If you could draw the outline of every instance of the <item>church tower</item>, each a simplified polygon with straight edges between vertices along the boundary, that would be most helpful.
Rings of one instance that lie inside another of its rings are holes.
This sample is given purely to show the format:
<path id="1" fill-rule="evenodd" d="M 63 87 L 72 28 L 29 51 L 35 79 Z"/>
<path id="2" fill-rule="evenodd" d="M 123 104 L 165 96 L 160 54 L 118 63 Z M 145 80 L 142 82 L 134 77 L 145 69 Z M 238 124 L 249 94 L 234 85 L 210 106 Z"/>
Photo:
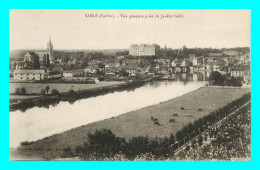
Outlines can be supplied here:
<path id="1" fill-rule="evenodd" d="M 49 56 L 50 61 L 52 64 L 53 60 L 53 44 L 52 44 L 50 36 L 49 37 L 49 42 L 47 44 L 47 53 Z"/>

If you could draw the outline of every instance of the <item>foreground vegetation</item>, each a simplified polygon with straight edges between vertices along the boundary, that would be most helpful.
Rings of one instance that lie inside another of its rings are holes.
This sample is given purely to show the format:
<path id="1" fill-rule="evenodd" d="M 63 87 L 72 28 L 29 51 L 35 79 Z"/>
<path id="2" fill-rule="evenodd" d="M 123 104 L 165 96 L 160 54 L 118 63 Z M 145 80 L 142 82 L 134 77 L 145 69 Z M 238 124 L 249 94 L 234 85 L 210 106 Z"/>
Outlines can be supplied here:
<path id="1" fill-rule="evenodd" d="M 15 153 L 19 157 L 25 159 L 56 159 L 66 155 L 63 148 L 70 150 L 74 153 L 76 147 L 84 147 L 84 143 L 87 143 L 89 138 L 89 134 L 94 134 L 96 130 L 102 131 L 102 129 L 109 129 L 114 133 L 116 138 L 124 138 L 127 142 L 136 137 L 140 138 L 149 142 L 150 144 L 151 140 L 157 145 L 159 143 L 163 143 L 163 145 L 168 146 L 171 144 L 171 149 L 177 148 L 177 143 L 174 147 L 174 141 L 178 141 L 180 146 L 184 143 L 184 137 L 185 139 L 185 143 L 189 140 L 189 135 L 185 137 L 186 131 L 190 131 L 190 129 L 194 129 L 199 124 L 198 120 L 204 122 L 213 118 L 212 116 L 220 112 L 215 109 L 224 107 L 229 102 L 241 97 L 244 94 L 250 91 L 250 89 L 232 88 L 204 87 L 200 89 L 163 103 L 135 111 L 133 111 L 117 117 L 89 124 L 67 131 L 63 133 L 51 136 L 35 142 L 30 142 L 25 145 L 11 151 Z M 161 126 L 154 125 L 150 118 L 152 116 L 159 119 Z M 177 123 L 168 123 L 173 114 L 179 114 L 175 118 Z M 180 110 L 180 106 L 184 106 L 185 110 Z M 203 108 L 203 111 L 197 111 L 197 108 Z M 191 122 L 193 126 L 185 127 Z M 207 126 L 202 126 L 201 132 Z M 220 119 L 220 117 L 216 117 L 216 121 Z M 204 116 L 208 115 L 212 115 L 205 118 Z M 130 159 L 135 159 L 133 155 Z M 162 152 L 163 155 L 168 153 Z M 198 128 L 196 134 L 198 136 Z M 118 155 L 116 152 L 115 157 Z"/>
<path id="2" fill-rule="evenodd" d="M 216 126 L 209 128 L 199 139 L 201 140 L 194 141 L 189 145 L 184 148 L 184 149 L 174 156 L 175 159 L 180 160 L 250 160 L 251 156 L 251 107 L 249 103 L 247 106 L 239 110 L 232 115 L 228 116 Z"/>
<path id="3" fill-rule="evenodd" d="M 222 155 L 221 152 L 223 149 L 212 157 L 216 159 L 228 159 L 231 157 L 242 157 L 240 158 L 248 157 L 248 151 L 241 154 L 236 154 L 241 152 L 237 147 L 234 140 L 243 136 L 245 134 L 241 130 L 247 130 L 246 133 L 248 133 L 248 128 L 245 129 L 240 127 L 240 131 L 239 132 L 238 124 L 247 125 L 251 122 L 247 119 L 245 124 L 243 124 L 244 119 L 248 118 L 247 114 L 250 107 L 246 107 L 240 110 L 234 115 L 229 115 L 234 112 L 236 108 L 240 107 L 247 103 L 251 98 L 250 94 L 247 94 L 242 97 L 211 113 L 199 119 L 192 123 L 189 123 L 176 133 L 176 135 L 171 134 L 170 137 L 160 138 L 151 138 L 140 136 L 131 138 L 128 142 L 125 138 L 115 136 L 111 130 L 104 129 L 102 130 L 98 130 L 93 134 L 88 134 L 88 141 L 81 146 L 77 146 L 75 149 L 69 148 L 64 149 L 63 157 L 78 157 L 85 160 L 92 160 L 115 159 L 115 156 L 121 155 L 120 157 L 132 160 L 139 157 L 142 155 L 147 155 L 155 159 L 182 158 L 180 154 L 174 155 L 174 151 L 179 147 L 183 145 L 210 128 L 215 124 L 224 118 L 229 117 L 228 121 L 222 122 L 222 126 L 217 126 L 217 130 L 211 131 L 210 136 L 217 136 L 217 138 L 212 145 L 216 147 L 221 143 L 226 145 L 225 152 L 231 152 L 231 155 Z M 229 139 L 223 139 L 223 135 L 226 134 L 223 130 L 229 131 Z M 203 141 L 202 137 L 200 136 L 197 143 L 199 147 L 202 145 Z M 250 132 L 244 137 L 249 137 L 245 142 L 250 142 Z M 226 126 L 230 124 L 234 124 L 234 126 L 228 130 Z M 197 159 L 207 159 L 207 157 L 198 158 L 190 156 L 190 158 Z M 236 119 L 243 122 L 232 122 Z M 185 155 L 184 158 L 189 158 L 189 155 Z M 228 141 L 234 142 L 231 144 L 226 142 Z M 194 148 L 197 142 L 193 142 Z M 186 147 L 187 152 L 190 147 Z"/>

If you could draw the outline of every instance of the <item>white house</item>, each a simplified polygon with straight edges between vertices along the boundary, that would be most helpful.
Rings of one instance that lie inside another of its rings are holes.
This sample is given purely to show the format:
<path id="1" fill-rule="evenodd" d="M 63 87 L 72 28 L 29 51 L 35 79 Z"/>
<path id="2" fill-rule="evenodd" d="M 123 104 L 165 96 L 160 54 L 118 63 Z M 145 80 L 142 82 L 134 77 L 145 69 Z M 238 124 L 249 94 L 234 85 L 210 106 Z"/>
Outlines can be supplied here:
<path id="1" fill-rule="evenodd" d="M 127 73 L 131 76 L 135 76 L 137 72 L 139 67 L 137 67 L 139 66 L 135 63 L 127 65 L 124 67 L 124 68 Z"/>
<path id="2" fill-rule="evenodd" d="M 85 68 L 85 72 L 88 73 L 94 74 L 98 72 L 99 68 L 99 66 L 97 65 L 90 65 Z"/>
<path id="3" fill-rule="evenodd" d="M 232 77 L 240 77 L 249 76 L 250 78 L 250 66 L 248 65 L 237 65 L 239 66 L 234 66 L 231 68 L 231 72 L 230 73 Z"/>
<path id="4" fill-rule="evenodd" d="M 14 70 L 13 74 L 14 78 L 14 80 L 28 81 L 29 80 L 44 80 L 47 76 L 47 72 L 44 70 Z"/>

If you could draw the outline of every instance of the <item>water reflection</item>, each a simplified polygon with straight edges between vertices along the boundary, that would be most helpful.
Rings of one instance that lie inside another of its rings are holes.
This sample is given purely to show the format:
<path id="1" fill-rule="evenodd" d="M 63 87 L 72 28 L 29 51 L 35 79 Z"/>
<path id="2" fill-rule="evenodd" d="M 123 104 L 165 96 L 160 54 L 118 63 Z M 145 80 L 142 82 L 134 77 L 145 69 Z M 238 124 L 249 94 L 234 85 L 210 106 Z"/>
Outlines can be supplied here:
<path id="1" fill-rule="evenodd" d="M 128 90 L 119 91 L 85 99 L 77 100 L 72 103 L 60 101 L 60 102 L 49 106 L 48 108 L 40 107 L 42 108 L 36 107 L 29 109 L 24 112 L 18 110 L 10 113 L 10 147 L 18 146 L 23 141 L 34 141 L 58 133 L 93 122 L 117 116 L 127 112 L 163 102 L 175 97 L 180 96 L 184 94 L 197 89 L 205 85 L 206 81 L 191 81 L 193 79 L 191 75 L 185 76 L 181 73 L 180 78 L 181 81 L 164 81 L 147 83 L 144 86 Z"/>
<path id="2" fill-rule="evenodd" d="M 189 73 L 176 73 L 171 75 L 170 78 L 173 79 L 180 81 L 181 81 L 185 84 L 187 83 L 185 82 L 194 81 L 207 81 L 210 75 L 210 72 L 199 72 L 197 73 L 193 73 L 195 74 Z"/>

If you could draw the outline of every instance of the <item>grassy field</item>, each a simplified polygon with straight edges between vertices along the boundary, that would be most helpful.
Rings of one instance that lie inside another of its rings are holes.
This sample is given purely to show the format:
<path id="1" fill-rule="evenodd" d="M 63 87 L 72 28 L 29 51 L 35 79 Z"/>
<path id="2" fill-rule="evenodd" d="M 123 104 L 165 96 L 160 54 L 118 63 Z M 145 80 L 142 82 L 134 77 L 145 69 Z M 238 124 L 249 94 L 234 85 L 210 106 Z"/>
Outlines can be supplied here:
<path id="1" fill-rule="evenodd" d="M 100 82 L 96 84 L 74 84 L 56 83 L 10 83 L 9 88 L 10 93 L 14 93 L 16 88 L 20 88 L 24 87 L 26 90 L 27 94 L 31 94 L 35 93 L 36 94 L 40 94 L 41 89 L 45 89 L 46 86 L 49 86 L 50 88 L 49 92 L 51 92 L 52 89 L 57 89 L 60 93 L 65 92 L 67 92 L 72 89 L 72 90 L 76 91 L 90 89 L 102 87 L 113 85 L 122 84 L 126 82 L 116 82 L 110 81 L 108 82 Z"/>
<path id="2" fill-rule="evenodd" d="M 33 143 L 31 145 L 20 147 L 19 150 L 11 150 L 10 154 L 13 156 L 18 157 L 26 155 L 29 159 L 37 155 L 37 159 L 44 157 L 57 157 L 60 153 L 59 151 L 66 147 L 74 148 L 75 146 L 82 145 L 87 139 L 87 134 L 92 133 L 97 129 L 107 128 L 112 130 L 115 135 L 129 139 L 134 136 L 139 136 L 160 137 L 169 136 L 172 132 L 174 134 L 186 124 L 193 121 L 230 102 L 240 97 L 244 94 L 250 92 L 250 89 L 242 88 L 232 88 L 210 87 L 204 87 L 197 90 L 176 98 L 169 100 L 169 101 L 134 111 L 109 119 L 93 123 L 72 129 L 63 133 L 51 136 Z M 155 126 L 151 120 L 151 116 L 158 119 L 161 125 L 162 126 Z M 178 114 L 176 118 L 176 123 L 169 123 L 169 119 L 173 118 L 172 114 Z M 204 111 L 197 111 L 198 108 L 202 108 Z M 185 110 L 180 110 L 181 106 L 185 108 Z"/>

